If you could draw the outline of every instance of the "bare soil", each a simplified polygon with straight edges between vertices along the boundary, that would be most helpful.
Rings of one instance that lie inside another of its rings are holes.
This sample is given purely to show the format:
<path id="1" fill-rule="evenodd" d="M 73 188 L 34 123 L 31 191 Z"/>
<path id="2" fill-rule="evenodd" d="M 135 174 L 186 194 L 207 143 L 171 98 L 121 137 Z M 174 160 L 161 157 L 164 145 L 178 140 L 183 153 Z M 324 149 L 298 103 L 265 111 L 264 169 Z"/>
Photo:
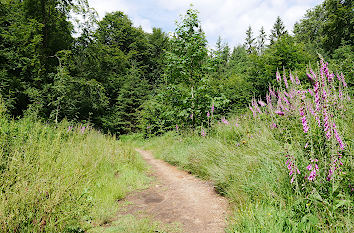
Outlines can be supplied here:
<path id="1" fill-rule="evenodd" d="M 156 183 L 150 188 L 137 193 L 133 193 L 125 198 L 130 204 L 124 212 L 127 213 L 142 216 L 148 216 L 167 224 L 176 223 L 181 227 L 183 232 L 194 233 L 213 233 L 224 232 L 226 225 L 225 221 L 227 216 L 228 203 L 226 199 L 218 195 L 210 182 L 200 180 L 184 171 L 182 171 L 171 165 L 163 161 L 154 158 L 150 152 L 138 149 L 137 150 L 151 167 L 152 175 L 156 177 Z"/>

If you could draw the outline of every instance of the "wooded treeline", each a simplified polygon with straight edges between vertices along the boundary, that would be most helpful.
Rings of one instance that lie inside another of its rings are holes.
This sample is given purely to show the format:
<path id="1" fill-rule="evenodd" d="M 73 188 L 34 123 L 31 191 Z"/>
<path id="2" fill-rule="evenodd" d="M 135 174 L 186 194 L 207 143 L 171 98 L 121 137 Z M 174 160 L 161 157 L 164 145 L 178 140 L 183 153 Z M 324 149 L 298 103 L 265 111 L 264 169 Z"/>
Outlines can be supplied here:
<path id="1" fill-rule="evenodd" d="M 148 134 L 161 133 L 179 127 L 191 127 L 208 123 L 207 113 L 217 117 L 238 111 L 242 111 L 252 97 L 262 97 L 272 83 L 277 69 L 290 71 L 301 80 L 306 79 L 305 69 L 309 66 L 315 67 L 319 56 L 323 57 L 332 65 L 331 69 L 343 71 L 347 78 L 348 85 L 352 90 L 353 80 L 354 41 L 353 34 L 354 17 L 352 1 L 340 0 L 327 0 L 309 11 L 294 27 L 293 33 L 284 27 L 281 18 L 277 18 L 272 30 L 268 33 L 262 28 L 260 32 L 253 33 L 251 26 L 247 31 L 244 44 L 231 48 L 220 37 L 214 49 L 210 50 L 196 10 L 190 9 L 180 19 L 173 34 L 169 35 L 157 27 L 150 33 L 144 32 L 141 27 L 135 27 L 128 15 L 119 11 L 106 14 L 102 20 L 98 20 L 94 9 L 90 8 L 86 0 L 9 0 L 0 2 L 0 94 L 5 103 L 8 113 L 15 117 L 30 115 L 47 120 L 57 122 L 65 118 L 71 121 L 88 121 L 104 131 L 119 134 L 141 131 Z M 84 18 L 77 27 L 73 27 L 73 12 Z"/>

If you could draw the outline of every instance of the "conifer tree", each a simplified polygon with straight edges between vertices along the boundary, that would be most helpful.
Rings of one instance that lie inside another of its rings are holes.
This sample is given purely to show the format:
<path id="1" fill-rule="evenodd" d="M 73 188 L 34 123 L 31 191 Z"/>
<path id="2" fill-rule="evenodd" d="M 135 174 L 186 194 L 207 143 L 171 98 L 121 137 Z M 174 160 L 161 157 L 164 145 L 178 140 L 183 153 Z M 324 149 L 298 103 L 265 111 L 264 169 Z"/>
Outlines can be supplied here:
<path id="1" fill-rule="evenodd" d="M 255 47 L 254 44 L 255 38 L 253 36 L 253 32 L 251 26 L 249 26 L 246 32 L 246 37 L 245 41 L 244 46 L 247 51 L 248 54 L 251 54 L 253 51 Z"/>
<path id="2" fill-rule="evenodd" d="M 259 33 L 260 33 L 258 37 L 257 46 L 258 54 L 262 54 L 264 52 L 266 40 L 267 35 L 266 34 L 263 26 L 262 26 Z"/>
<path id="3" fill-rule="evenodd" d="M 287 30 L 286 30 L 283 22 L 279 16 L 278 16 L 275 23 L 274 23 L 273 27 L 271 31 L 270 39 L 270 43 L 271 45 L 282 36 L 286 34 L 287 34 Z"/>

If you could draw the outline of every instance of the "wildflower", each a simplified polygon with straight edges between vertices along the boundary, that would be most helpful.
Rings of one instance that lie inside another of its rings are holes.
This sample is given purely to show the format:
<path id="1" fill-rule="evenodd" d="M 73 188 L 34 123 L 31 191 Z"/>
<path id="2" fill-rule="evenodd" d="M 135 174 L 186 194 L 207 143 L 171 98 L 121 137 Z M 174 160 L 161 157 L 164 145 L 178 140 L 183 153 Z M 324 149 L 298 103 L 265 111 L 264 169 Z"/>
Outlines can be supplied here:
<path id="1" fill-rule="evenodd" d="M 206 136 L 206 132 L 205 132 L 204 128 L 201 128 L 201 136 L 205 137 Z"/>
<path id="2" fill-rule="evenodd" d="M 214 111 L 214 102 L 211 107 L 211 113 L 215 112 Z"/>
<path id="3" fill-rule="evenodd" d="M 296 176 L 296 174 L 300 174 L 300 172 L 296 165 L 294 161 L 295 160 L 293 156 L 289 155 L 285 155 L 287 159 L 286 163 L 284 164 L 288 166 L 287 167 L 289 171 L 289 176 L 291 176 L 292 177 L 290 181 L 290 183 L 294 183 L 293 182 Z"/>
<path id="4" fill-rule="evenodd" d="M 222 117 L 221 119 L 222 123 L 226 124 L 227 125 L 230 123 L 224 118 L 226 117 Z"/>
<path id="5" fill-rule="evenodd" d="M 270 95 L 276 98 L 277 98 L 276 94 L 275 93 L 271 88 L 269 85 L 269 91 Z"/>
<path id="6" fill-rule="evenodd" d="M 302 116 L 302 120 L 303 130 L 306 134 L 307 133 L 309 129 L 307 122 L 306 116 L 304 110 L 304 109 L 302 106 L 300 109 L 300 115 Z"/>
<path id="7" fill-rule="evenodd" d="M 295 77 L 295 81 L 297 85 L 300 85 L 300 81 L 297 75 Z"/>
<path id="8" fill-rule="evenodd" d="M 193 120 L 193 113 L 190 114 L 190 119 Z"/>
<path id="9" fill-rule="evenodd" d="M 339 92 L 339 98 L 342 99 L 343 99 L 343 93 L 340 87 Z"/>
<path id="10" fill-rule="evenodd" d="M 308 93 L 312 96 L 314 96 L 314 92 L 310 89 L 308 89 Z"/>
<path id="11" fill-rule="evenodd" d="M 290 104 L 290 103 L 286 97 L 284 96 L 283 95 L 283 99 L 289 106 Z"/>
<path id="12" fill-rule="evenodd" d="M 312 74 L 306 73 L 307 76 L 311 83 L 314 82 L 314 78 L 310 75 Z"/>
<path id="13" fill-rule="evenodd" d="M 210 113 L 208 111 L 207 113 L 207 118 L 209 118 L 210 117 Z"/>
<path id="14" fill-rule="evenodd" d="M 333 131 L 336 139 L 339 144 L 341 150 L 344 150 L 345 146 L 345 145 L 339 135 L 336 129 L 336 126 L 334 122 L 333 124 Z"/>
<path id="15" fill-rule="evenodd" d="M 314 165 L 310 164 L 305 168 L 309 171 L 310 171 L 310 173 L 308 177 L 306 178 L 310 181 L 316 180 L 315 179 L 317 175 L 318 170 L 319 172 L 319 168 L 317 164 L 318 160 L 316 159 L 312 159 L 310 160 L 313 164 L 314 162 Z"/>
<path id="16" fill-rule="evenodd" d="M 306 149 L 308 146 L 309 144 L 308 141 L 304 147 Z"/>
<path id="17" fill-rule="evenodd" d="M 345 78 L 342 72 L 341 74 L 341 79 L 343 86 L 343 87 L 347 87 L 347 83 L 345 82 Z"/>
<path id="18" fill-rule="evenodd" d="M 275 111 L 275 113 L 281 116 L 285 115 L 284 112 L 283 112 L 279 110 Z"/>
<path id="19" fill-rule="evenodd" d="M 265 105 L 266 107 L 266 103 L 261 100 L 258 101 L 258 102 L 260 106 L 264 107 Z"/>
<path id="20" fill-rule="evenodd" d="M 84 125 L 81 129 L 81 133 L 83 134 L 84 133 L 86 128 L 85 127 Z"/>
<path id="21" fill-rule="evenodd" d="M 271 129 L 273 129 L 277 128 L 277 125 L 273 122 L 270 126 Z"/>
<path id="22" fill-rule="evenodd" d="M 294 83 L 295 85 L 295 81 L 293 76 L 291 72 L 290 73 L 290 79 L 293 85 Z"/>
<path id="23" fill-rule="evenodd" d="M 332 162 L 331 160 L 330 168 L 328 173 L 327 180 L 329 181 L 331 180 L 333 175 L 336 170 L 340 168 L 343 164 L 340 160 L 342 157 L 342 153 L 341 155 L 339 152 L 338 157 L 332 157 Z"/>
<path id="24" fill-rule="evenodd" d="M 281 77 L 279 72 L 277 69 L 276 76 L 276 80 L 279 82 L 281 82 Z"/>
<path id="25" fill-rule="evenodd" d="M 285 86 L 288 90 L 288 84 L 287 79 L 284 71 L 283 77 Z"/>
<path id="26" fill-rule="evenodd" d="M 175 128 L 176 126 L 176 130 L 178 133 L 179 129 L 179 128 L 177 124 L 176 124 Z"/>
<path id="27" fill-rule="evenodd" d="M 256 101 L 254 100 L 252 100 L 252 104 L 255 110 L 257 110 L 257 112 L 261 114 L 262 113 Z"/>
<path id="28" fill-rule="evenodd" d="M 315 95 L 316 111 L 319 111 L 321 107 L 320 104 L 319 88 L 319 84 L 317 81 L 315 84 L 314 91 Z"/>
<path id="29" fill-rule="evenodd" d="M 254 119 L 256 117 L 256 113 L 250 105 L 249 108 L 252 112 L 253 114 Z"/>
<path id="30" fill-rule="evenodd" d="M 326 109 L 325 110 L 324 108 L 322 113 L 324 118 L 323 117 L 324 125 L 324 131 L 326 132 L 326 136 L 328 140 L 330 139 L 331 135 L 331 131 L 330 126 L 329 119 Z"/>
<path id="31" fill-rule="evenodd" d="M 67 132 L 69 132 L 74 128 L 71 126 L 69 126 L 67 130 Z"/>
<path id="32" fill-rule="evenodd" d="M 312 165 L 310 164 L 305 168 L 310 171 L 312 170 Z"/>

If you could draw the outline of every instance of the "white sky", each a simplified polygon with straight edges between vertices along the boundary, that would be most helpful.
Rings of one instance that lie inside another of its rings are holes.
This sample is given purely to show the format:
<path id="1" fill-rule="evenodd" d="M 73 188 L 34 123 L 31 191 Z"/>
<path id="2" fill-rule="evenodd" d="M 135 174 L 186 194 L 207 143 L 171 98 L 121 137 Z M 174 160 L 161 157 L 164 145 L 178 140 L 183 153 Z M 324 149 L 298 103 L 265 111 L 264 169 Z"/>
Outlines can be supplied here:
<path id="1" fill-rule="evenodd" d="M 214 46 L 219 35 L 231 46 L 244 43 L 245 33 L 250 24 L 256 37 L 261 27 L 263 25 L 268 36 L 277 16 L 281 17 L 288 31 L 292 32 L 294 23 L 300 19 L 305 14 L 307 10 L 323 2 L 323 0 L 89 0 L 90 6 L 96 9 L 101 20 L 104 17 L 105 13 L 115 11 L 122 11 L 128 15 L 133 22 L 135 26 L 141 26 L 146 32 L 151 32 L 153 27 L 160 27 L 166 32 L 170 32 L 174 31 L 175 25 L 175 21 L 179 19 L 179 14 L 184 14 L 192 3 L 199 12 L 199 17 L 202 23 L 202 27 L 206 34 L 210 47 Z"/>

